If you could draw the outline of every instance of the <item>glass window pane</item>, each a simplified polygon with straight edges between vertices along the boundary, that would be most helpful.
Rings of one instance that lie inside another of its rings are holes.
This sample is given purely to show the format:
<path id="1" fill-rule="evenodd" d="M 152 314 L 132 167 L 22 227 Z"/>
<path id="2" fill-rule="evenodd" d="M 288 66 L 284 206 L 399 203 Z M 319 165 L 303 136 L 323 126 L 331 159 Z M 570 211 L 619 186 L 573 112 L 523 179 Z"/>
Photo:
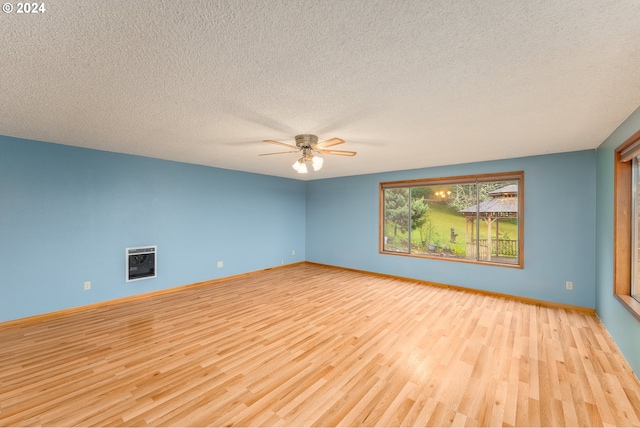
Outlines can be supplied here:
<path id="1" fill-rule="evenodd" d="M 384 236 L 383 247 L 384 251 L 408 253 L 409 249 L 409 188 L 393 188 L 384 190 Z"/>
<path id="2" fill-rule="evenodd" d="M 478 238 L 479 255 L 477 260 L 511 264 L 519 264 L 519 259 L 518 196 L 519 190 L 518 181 L 495 181 L 495 182 L 478 183 L 478 191 L 479 203 L 477 209 L 477 214 L 479 218 Z"/>
<path id="3" fill-rule="evenodd" d="M 433 238 L 433 229 L 430 206 L 428 200 L 428 196 L 429 188 L 425 187 L 415 187 L 411 189 L 411 225 L 412 229 L 411 238 L 411 254 L 426 254 L 428 246 Z"/>
<path id="4" fill-rule="evenodd" d="M 463 185 L 435 185 L 412 188 L 412 253 L 449 258 L 460 259 L 475 257 L 475 253 L 470 255 L 467 249 L 468 228 L 466 215 L 461 211 L 461 207 L 471 204 L 475 204 L 476 184 L 465 184 Z"/>
<path id="5" fill-rule="evenodd" d="M 638 157 L 633 159 L 632 170 L 632 207 L 633 211 L 632 216 L 632 238 L 631 242 L 632 250 L 632 271 L 631 294 L 636 300 L 640 300 L 640 215 L 640 161 Z"/>

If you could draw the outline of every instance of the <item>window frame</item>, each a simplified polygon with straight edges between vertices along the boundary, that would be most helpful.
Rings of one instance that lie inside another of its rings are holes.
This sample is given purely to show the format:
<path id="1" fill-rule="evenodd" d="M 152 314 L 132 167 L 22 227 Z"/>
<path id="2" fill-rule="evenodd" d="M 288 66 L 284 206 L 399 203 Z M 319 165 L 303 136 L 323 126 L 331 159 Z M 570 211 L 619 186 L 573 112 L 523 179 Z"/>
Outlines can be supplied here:
<path id="1" fill-rule="evenodd" d="M 522 269 L 524 268 L 524 171 L 516 171 L 512 172 L 504 172 L 458 176 L 427 178 L 423 179 L 386 182 L 381 182 L 379 186 L 379 253 L 382 254 L 457 262 Z M 493 261 L 478 260 L 412 253 L 410 247 L 408 253 L 404 252 L 389 251 L 384 249 L 384 228 L 385 224 L 384 213 L 384 193 L 386 189 L 399 188 L 408 188 L 426 186 L 484 183 L 494 181 L 518 181 L 518 263 L 504 263 Z"/>
<path id="2" fill-rule="evenodd" d="M 632 175 L 632 159 L 640 154 L 640 130 L 614 150 L 614 267 L 613 290 L 615 298 L 640 322 L 640 303 L 632 295 L 631 285 L 632 265 L 632 240 L 633 236 L 632 215 L 633 190 Z"/>

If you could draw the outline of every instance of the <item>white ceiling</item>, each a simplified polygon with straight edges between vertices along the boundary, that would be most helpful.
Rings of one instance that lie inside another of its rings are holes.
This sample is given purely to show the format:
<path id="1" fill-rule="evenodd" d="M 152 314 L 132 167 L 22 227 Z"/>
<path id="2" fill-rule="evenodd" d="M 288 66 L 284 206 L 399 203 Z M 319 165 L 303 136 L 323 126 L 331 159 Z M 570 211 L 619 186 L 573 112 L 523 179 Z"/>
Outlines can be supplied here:
<path id="1" fill-rule="evenodd" d="M 115 0 L 101 1 L 45 0 L 45 13 L 25 15 L 14 12 L 0 14 L 0 134 L 305 180 L 596 148 L 640 103 L 640 0 L 482 0 L 227 0 Z M 273 139 L 294 144 L 293 137 L 301 133 L 316 133 L 321 140 L 339 136 L 348 143 L 333 148 L 359 152 L 355 157 L 326 156 L 323 170 L 300 176 L 291 167 L 297 154 L 257 157 L 281 149 L 261 141 Z"/>

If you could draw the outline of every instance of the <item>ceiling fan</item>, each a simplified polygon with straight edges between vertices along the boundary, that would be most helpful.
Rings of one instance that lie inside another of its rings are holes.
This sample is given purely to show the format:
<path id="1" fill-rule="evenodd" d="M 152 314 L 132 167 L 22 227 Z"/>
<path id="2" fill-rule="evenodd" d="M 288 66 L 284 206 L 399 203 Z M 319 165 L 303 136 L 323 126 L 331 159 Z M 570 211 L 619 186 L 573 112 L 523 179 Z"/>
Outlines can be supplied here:
<path id="1" fill-rule="evenodd" d="M 310 134 L 301 134 L 294 137 L 297 145 L 293 145 L 273 140 L 263 140 L 265 142 L 290 148 L 295 150 L 280 152 L 260 154 L 259 156 L 275 155 L 280 154 L 296 153 L 301 152 L 302 156 L 291 166 L 299 173 L 308 173 L 306 162 L 310 161 L 314 171 L 321 170 L 324 160 L 317 155 L 321 154 L 347 156 L 353 156 L 357 153 L 353 151 L 349 151 L 328 149 L 330 147 L 345 143 L 344 139 L 336 138 L 332 138 L 318 143 L 318 136 Z"/>

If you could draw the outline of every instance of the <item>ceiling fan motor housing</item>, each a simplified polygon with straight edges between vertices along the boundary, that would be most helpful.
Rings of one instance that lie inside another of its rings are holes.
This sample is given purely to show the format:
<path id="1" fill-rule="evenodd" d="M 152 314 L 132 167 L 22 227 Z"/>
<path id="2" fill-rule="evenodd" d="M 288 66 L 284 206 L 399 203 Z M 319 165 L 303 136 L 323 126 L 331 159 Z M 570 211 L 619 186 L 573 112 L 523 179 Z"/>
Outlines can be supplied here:
<path id="1" fill-rule="evenodd" d="M 309 149 L 316 145 L 318 141 L 318 137 L 316 135 L 308 134 L 301 134 L 296 136 L 295 135 L 296 146 L 301 149 L 309 148 Z"/>

